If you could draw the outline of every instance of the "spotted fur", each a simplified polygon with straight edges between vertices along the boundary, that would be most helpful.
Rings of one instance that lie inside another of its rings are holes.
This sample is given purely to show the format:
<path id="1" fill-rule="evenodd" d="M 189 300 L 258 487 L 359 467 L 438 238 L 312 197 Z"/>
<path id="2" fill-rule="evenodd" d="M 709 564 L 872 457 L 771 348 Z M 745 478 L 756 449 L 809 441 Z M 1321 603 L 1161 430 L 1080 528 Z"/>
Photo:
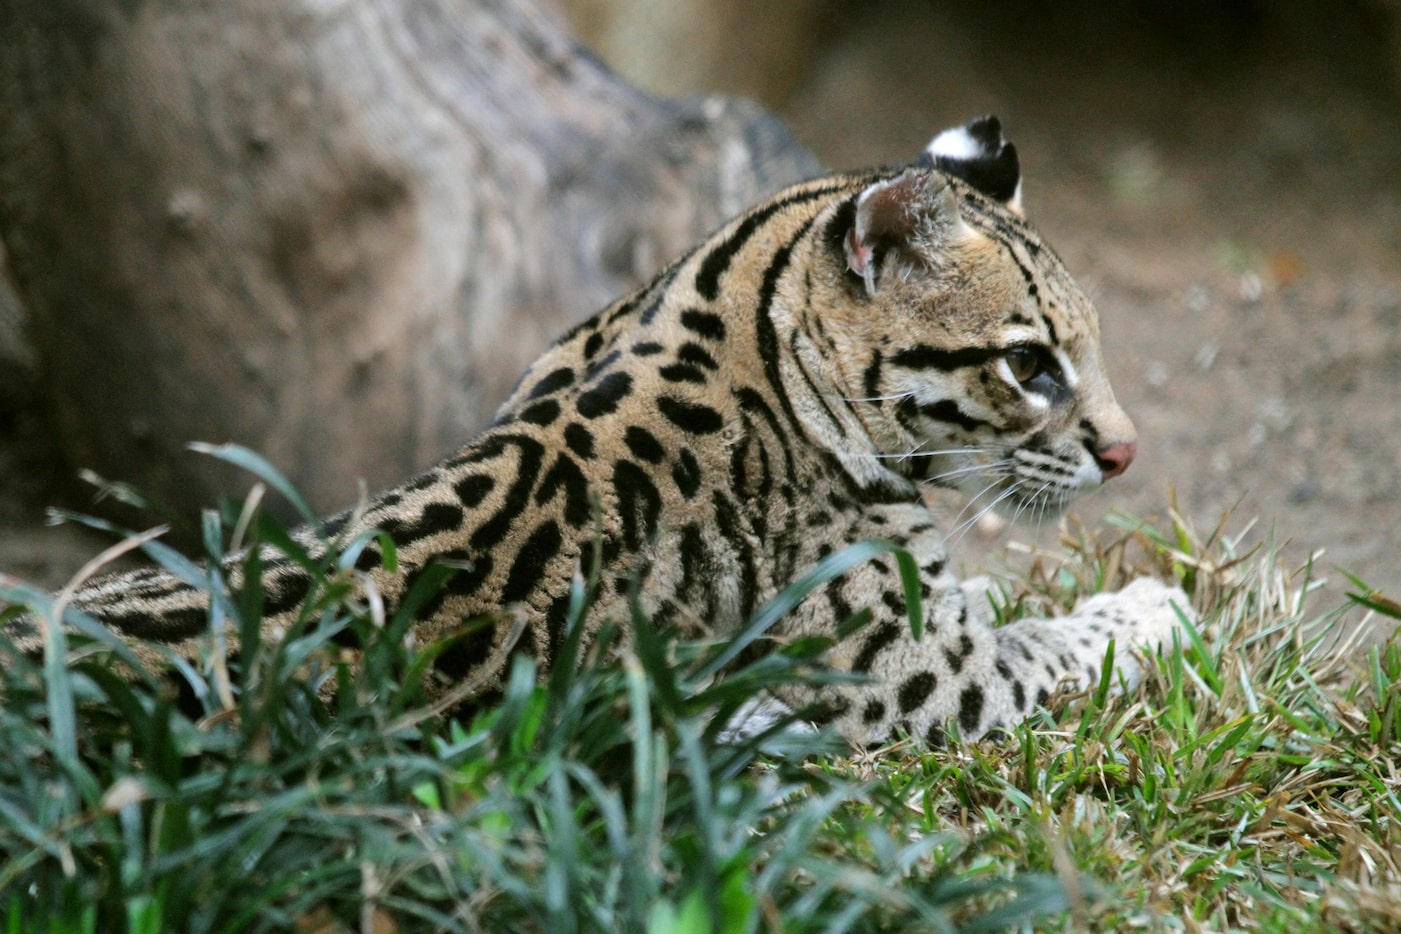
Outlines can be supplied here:
<path id="1" fill-rule="evenodd" d="M 597 547 L 604 587 L 587 625 L 624 616 L 633 581 L 651 618 L 687 633 L 731 630 L 812 564 L 852 542 L 879 537 L 910 550 L 920 567 L 926 634 L 914 641 L 893 561 L 874 559 L 813 594 L 781 624 L 777 635 L 830 634 L 857 609 L 870 608 L 872 623 L 831 650 L 831 664 L 871 676 L 865 682 L 782 697 L 789 704 L 821 701 L 851 741 L 880 741 L 900 731 L 936 740 L 951 723 L 970 736 L 1022 718 L 1067 679 L 1094 680 L 1112 638 L 1126 674 L 1133 676 L 1132 646 L 1152 648 L 1170 635 L 1186 602 L 1180 591 L 1150 580 L 1091 600 L 1070 617 L 992 628 L 948 569 L 943 537 L 920 496 L 922 485 L 954 486 L 1014 517 L 1055 515 L 1074 496 L 1122 470 L 1133 456 L 1134 433 L 1105 376 L 1095 311 L 1059 260 L 1021 216 L 1018 157 L 993 117 L 942 134 L 912 167 L 823 177 L 788 189 L 731 222 L 647 285 L 566 334 L 525 373 L 488 428 L 448 460 L 329 523 L 344 534 L 375 526 L 396 543 L 400 567 L 388 573 L 376 546 L 365 548 L 356 564 L 391 608 L 435 560 L 458 570 L 418 614 L 414 634 L 420 644 L 461 631 L 464 620 L 493 614 L 502 622 L 467 633 L 436 661 L 437 682 L 490 697 L 512 652 L 529 652 L 546 671 L 565 636 L 571 580 Z M 193 647 L 209 630 L 207 599 L 164 573 L 146 570 L 99 579 L 77 595 L 76 605 L 136 639 Z M 276 638 L 307 594 L 308 578 L 296 564 L 268 556 L 265 637 Z"/>

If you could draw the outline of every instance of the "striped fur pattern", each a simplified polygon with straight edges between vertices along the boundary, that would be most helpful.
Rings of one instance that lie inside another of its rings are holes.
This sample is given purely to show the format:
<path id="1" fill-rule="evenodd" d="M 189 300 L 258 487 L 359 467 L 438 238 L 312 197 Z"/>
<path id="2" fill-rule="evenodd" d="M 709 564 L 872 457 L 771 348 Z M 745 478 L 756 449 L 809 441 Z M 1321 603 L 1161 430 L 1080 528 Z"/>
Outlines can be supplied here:
<path id="1" fill-rule="evenodd" d="M 815 562 L 854 541 L 881 537 L 911 550 L 920 565 L 926 633 L 913 640 L 894 562 L 873 559 L 812 595 L 781 626 L 780 637 L 834 632 L 855 610 L 871 608 L 874 621 L 831 651 L 831 664 L 872 676 L 864 683 L 780 698 L 790 704 L 821 703 L 852 742 L 877 742 L 901 732 L 937 741 L 952 722 L 968 737 L 1019 720 L 1067 680 L 1094 681 L 1110 639 L 1130 681 L 1138 664 L 1128 647 L 1152 648 L 1172 637 L 1182 592 L 1149 579 L 1092 600 L 1069 617 L 993 628 L 948 569 L 944 541 L 920 495 L 923 484 L 955 487 L 1011 516 L 1041 519 L 1128 466 L 1135 435 L 1105 376 L 1093 306 L 1021 214 L 1018 160 L 993 117 L 942 134 L 911 167 L 824 177 L 788 189 L 733 221 L 644 287 L 566 334 L 526 372 L 489 427 L 451 458 L 373 499 L 362 513 L 332 518 L 333 529 L 384 529 L 398 546 L 400 570 L 387 573 L 374 546 L 357 563 L 391 608 L 430 562 L 447 560 L 460 569 L 420 613 L 414 636 L 421 643 L 453 633 L 468 619 L 495 613 L 503 622 L 472 632 L 436 661 L 436 676 L 444 687 L 472 681 L 488 701 L 512 652 L 529 652 L 546 671 L 565 634 L 571 579 L 600 544 L 603 590 L 589 622 L 626 617 L 629 586 L 640 577 L 643 606 L 658 622 L 691 634 L 731 629 Z M 197 651 L 209 628 L 206 600 L 161 572 L 141 571 L 99 579 L 77 595 L 76 605 L 130 636 Z M 307 594 L 307 578 L 292 562 L 268 557 L 266 637 L 275 639 Z"/>

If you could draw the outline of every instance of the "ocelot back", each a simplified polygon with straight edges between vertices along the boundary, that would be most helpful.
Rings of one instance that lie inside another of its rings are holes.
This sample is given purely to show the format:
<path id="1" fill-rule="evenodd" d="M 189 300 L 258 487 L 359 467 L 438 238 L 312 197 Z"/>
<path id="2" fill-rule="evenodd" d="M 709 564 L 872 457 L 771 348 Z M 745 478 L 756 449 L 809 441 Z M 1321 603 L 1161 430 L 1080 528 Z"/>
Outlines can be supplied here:
<path id="1" fill-rule="evenodd" d="M 1148 579 L 1090 600 L 1070 617 L 992 628 L 946 567 L 944 541 L 921 497 L 921 484 L 954 486 L 1014 517 L 1055 515 L 1076 495 L 1125 470 L 1135 453 L 1134 428 L 1115 400 L 1102 364 L 1096 312 L 1056 257 L 1021 216 L 1018 155 L 990 116 L 939 135 L 919 161 L 907 167 L 827 176 L 787 189 L 730 223 L 647 285 L 566 334 L 526 372 L 489 427 L 451 458 L 327 524 L 342 535 L 371 525 L 391 535 L 400 556 L 397 574 L 384 571 L 376 548 L 364 550 L 358 564 L 391 606 L 435 558 L 462 568 L 420 612 L 414 635 L 419 644 L 457 632 L 468 619 L 496 613 L 501 623 L 471 632 L 436 661 L 436 681 L 445 687 L 472 679 L 489 696 L 512 652 L 530 652 L 545 671 L 565 635 L 571 578 L 599 542 L 603 587 L 587 624 L 626 618 L 629 587 L 639 577 L 642 605 L 657 623 L 693 633 L 730 630 L 819 559 L 861 539 L 883 538 L 909 549 L 920 566 L 926 634 L 913 640 L 894 562 L 874 559 L 814 593 L 781 625 L 781 635 L 834 632 L 855 610 L 870 608 L 873 621 L 830 651 L 831 664 L 871 675 L 863 683 L 781 698 L 789 704 L 822 701 L 850 741 L 879 741 L 899 731 L 937 739 L 952 721 L 969 737 L 1022 718 L 1065 679 L 1094 679 L 1111 638 L 1127 677 L 1135 677 L 1132 647 L 1155 648 L 1177 627 L 1181 591 Z M 96 579 L 74 604 L 130 637 L 198 652 L 210 629 L 207 598 L 162 572 L 143 570 Z M 268 554 L 265 638 L 275 639 L 297 612 L 309 588 L 306 572 L 285 558 Z M 10 626 L 19 642 L 38 645 L 36 621 L 22 618 Z"/>

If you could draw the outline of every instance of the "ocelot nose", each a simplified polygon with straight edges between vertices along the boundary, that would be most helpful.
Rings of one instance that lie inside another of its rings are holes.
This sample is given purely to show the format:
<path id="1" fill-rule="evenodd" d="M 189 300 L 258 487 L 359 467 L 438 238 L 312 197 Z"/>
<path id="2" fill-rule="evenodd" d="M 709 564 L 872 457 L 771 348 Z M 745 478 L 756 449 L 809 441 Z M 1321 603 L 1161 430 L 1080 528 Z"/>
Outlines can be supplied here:
<path id="1" fill-rule="evenodd" d="M 1095 459 L 1106 480 L 1122 474 L 1129 466 L 1135 457 L 1137 448 L 1136 441 L 1131 441 L 1110 445 L 1095 452 Z"/>

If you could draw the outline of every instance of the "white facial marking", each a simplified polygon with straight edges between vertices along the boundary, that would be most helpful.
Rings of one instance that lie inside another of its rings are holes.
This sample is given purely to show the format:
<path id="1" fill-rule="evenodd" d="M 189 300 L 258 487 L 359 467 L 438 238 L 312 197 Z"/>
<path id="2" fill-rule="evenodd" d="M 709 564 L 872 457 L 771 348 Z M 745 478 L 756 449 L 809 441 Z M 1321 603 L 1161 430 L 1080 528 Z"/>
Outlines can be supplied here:
<path id="1" fill-rule="evenodd" d="M 1054 348 L 1053 353 L 1062 371 L 1067 389 L 1074 391 L 1079 383 L 1078 372 L 1067 355 L 1061 348 Z"/>

